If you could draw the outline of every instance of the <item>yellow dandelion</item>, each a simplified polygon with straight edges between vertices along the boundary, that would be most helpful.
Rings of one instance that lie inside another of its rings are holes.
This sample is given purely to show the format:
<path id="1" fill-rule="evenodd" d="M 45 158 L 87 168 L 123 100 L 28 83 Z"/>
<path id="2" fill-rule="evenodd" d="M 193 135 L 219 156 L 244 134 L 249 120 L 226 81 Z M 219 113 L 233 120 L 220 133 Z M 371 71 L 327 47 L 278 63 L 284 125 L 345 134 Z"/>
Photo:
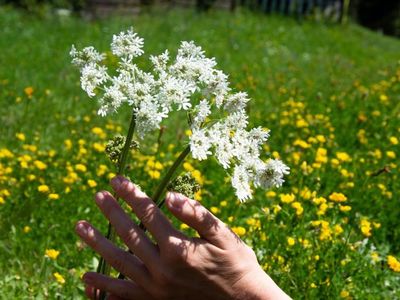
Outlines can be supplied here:
<path id="1" fill-rule="evenodd" d="M 60 253 L 61 252 L 54 249 L 46 249 L 45 252 L 45 257 L 47 257 L 51 259 L 56 260 Z"/>
<path id="2" fill-rule="evenodd" d="M 288 237 L 287 240 L 288 245 L 291 247 L 295 245 L 295 239 L 291 237 Z"/>
<path id="3" fill-rule="evenodd" d="M 87 171 L 87 167 L 83 164 L 76 164 L 75 166 L 75 170 L 81 172 L 85 172 Z"/>
<path id="4" fill-rule="evenodd" d="M 391 136 L 389 139 L 390 143 L 393 145 L 398 145 L 399 143 L 398 138 L 394 136 Z"/>
<path id="5" fill-rule="evenodd" d="M 97 184 L 95 180 L 91 179 L 90 179 L 86 181 L 88 182 L 87 183 L 89 187 L 93 188 L 97 186 Z"/>
<path id="6" fill-rule="evenodd" d="M 45 170 L 47 167 L 47 165 L 41 161 L 37 160 L 36 159 L 33 163 L 36 168 L 40 170 Z"/>
<path id="7" fill-rule="evenodd" d="M 50 189 L 47 185 L 42 184 L 44 185 L 40 185 L 38 188 L 38 191 L 42 193 L 47 193 L 51 190 Z"/>
<path id="8" fill-rule="evenodd" d="M 341 205 L 339 205 L 339 210 L 343 212 L 347 212 L 351 210 L 351 206 Z"/>
<path id="9" fill-rule="evenodd" d="M 291 194 L 280 194 L 280 198 L 281 202 L 286 203 L 290 203 L 294 201 L 295 200 L 295 196 L 292 192 Z"/>
<path id="10" fill-rule="evenodd" d="M 64 278 L 60 273 L 56 272 L 54 273 L 53 274 L 53 275 L 55 279 L 58 283 L 63 284 L 65 283 L 65 279 Z"/>
<path id="11" fill-rule="evenodd" d="M 400 261 L 397 260 L 396 257 L 392 256 L 393 255 L 388 255 L 387 258 L 387 263 L 390 269 L 391 269 L 395 272 L 400 272 Z"/>
<path id="12" fill-rule="evenodd" d="M 336 202 L 345 202 L 347 199 L 347 197 L 343 194 L 342 193 L 338 193 L 334 192 L 335 193 L 332 193 L 329 197 L 330 200 Z"/>
<path id="13" fill-rule="evenodd" d="M 31 227 L 29 226 L 24 226 L 23 231 L 25 233 L 29 233 L 31 231 Z"/>
<path id="14" fill-rule="evenodd" d="M 22 133 L 16 133 L 16 135 L 15 135 L 17 139 L 21 141 L 25 141 L 26 138 L 24 134 Z"/>
<path id="15" fill-rule="evenodd" d="M 54 200 L 56 200 L 60 198 L 61 197 L 57 194 L 55 193 L 51 193 L 48 195 L 49 199 Z"/>
<path id="16" fill-rule="evenodd" d="M 245 235 L 246 233 L 246 229 L 243 227 L 239 226 L 237 227 L 233 227 L 231 228 L 233 232 L 237 234 L 240 237 Z"/>
<path id="17" fill-rule="evenodd" d="M 366 219 L 362 219 L 360 223 L 360 229 L 364 236 L 369 237 L 370 237 L 372 233 L 370 232 L 372 231 L 371 222 L 370 222 Z"/>

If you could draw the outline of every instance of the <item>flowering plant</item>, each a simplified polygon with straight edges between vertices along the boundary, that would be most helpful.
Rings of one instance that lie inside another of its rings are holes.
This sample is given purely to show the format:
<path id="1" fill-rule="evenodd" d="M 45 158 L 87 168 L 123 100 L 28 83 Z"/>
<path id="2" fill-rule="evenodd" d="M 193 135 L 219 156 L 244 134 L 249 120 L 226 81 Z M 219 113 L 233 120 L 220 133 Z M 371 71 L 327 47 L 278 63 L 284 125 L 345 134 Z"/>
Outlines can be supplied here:
<path id="1" fill-rule="evenodd" d="M 278 159 L 261 160 L 261 148 L 269 136 L 269 131 L 260 127 L 248 129 L 248 119 L 245 109 L 249 98 L 245 92 L 235 92 L 229 87 L 228 76 L 218 69 L 214 58 L 207 58 L 203 50 L 192 42 L 182 42 L 175 58 L 171 58 L 168 50 L 157 56 L 150 56 L 152 67 L 151 71 L 141 70 L 134 61 L 143 54 L 143 40 L 131 29 L 114 36 L 111 45 L 112 54 L 119 59 L 118 66 L 115 71 L 115 75 L 110 75 L 107 68 L 103 63 L 105 56 L 92 47 L 87 47 L 79 52 L 73 45 L 71 51 L 72 63 L 80 68 L 82 89 L 91 97 L 99 96 L 100 107 L 97 114 L 104 116 L 116 112 L 121 105 L 125 103 L 132 107 L 132 118 L 128 133 L 118 157 L 118 173 L 123 173 L 128 153 L 134 133 L 141 139 L 160 127 L 163 121 L 174 111 L 185 111 L 191 132 L 188 145 L 172 166 L 153 195 L 153 200 L 157 202 L 172 179 L 174 173 L 188 154 L 198 160 L 204 160 L 211 156 L 215 157 L 218 162 L 231 176 L 231 182 L 239 201 L 245 201 L 252 197 L 251 185 L 264 188 L 279 187 L 284 181 L 283 176 L 289 173 L 289 168 Z"/>

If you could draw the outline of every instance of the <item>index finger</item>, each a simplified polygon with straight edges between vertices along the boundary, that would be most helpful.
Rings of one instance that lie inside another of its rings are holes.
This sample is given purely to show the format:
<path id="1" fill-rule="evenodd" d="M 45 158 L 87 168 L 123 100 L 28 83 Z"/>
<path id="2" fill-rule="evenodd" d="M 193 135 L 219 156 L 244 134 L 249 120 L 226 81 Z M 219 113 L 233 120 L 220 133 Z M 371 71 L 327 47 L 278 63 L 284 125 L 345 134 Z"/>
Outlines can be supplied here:
<path id="1" fill-rule="evenodd" d="M 152 235 L 161 247 L 171 240 L 171 237 L 175 237 L 183 239 L 186 237 L 174 228 L 169 221 L 157 206 L 148 196 L 129 180 L 121 176 L 117 176 L 111 180 L 111 184 L 117 195 L 126 201 L 130 205 L 134 212 Z"/>

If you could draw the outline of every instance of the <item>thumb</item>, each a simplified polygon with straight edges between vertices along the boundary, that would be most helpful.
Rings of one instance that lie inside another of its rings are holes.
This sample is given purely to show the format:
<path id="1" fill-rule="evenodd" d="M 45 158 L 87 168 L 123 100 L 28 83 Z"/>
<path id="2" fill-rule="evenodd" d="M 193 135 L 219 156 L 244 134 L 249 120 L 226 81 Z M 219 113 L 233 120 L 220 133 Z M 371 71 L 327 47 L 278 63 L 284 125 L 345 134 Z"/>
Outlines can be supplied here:
<path id="1" fill-rule="evenodd" d="M 168 208 L 175 217 L 194 229 L 198 232 L 200 236 L 216 246 L 222 248 L 227 248 L 229 242 L 233 240 L 235 236 L 233 232 L 228 228 L 226 224 L 216 217 L 214 215 L 198 202 L 178 193 L 172 192 L 168 192 L 166 198 L 166 203 Z"/>

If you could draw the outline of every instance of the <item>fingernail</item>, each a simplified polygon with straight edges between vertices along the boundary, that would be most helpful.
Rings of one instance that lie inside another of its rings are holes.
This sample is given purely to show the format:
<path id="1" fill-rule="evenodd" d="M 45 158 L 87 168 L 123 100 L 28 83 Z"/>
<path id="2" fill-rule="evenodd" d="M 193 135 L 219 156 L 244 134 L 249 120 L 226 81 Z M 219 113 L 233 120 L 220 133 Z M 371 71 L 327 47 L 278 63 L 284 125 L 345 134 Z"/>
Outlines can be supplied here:
<path id="1" fill-rule="evenodd" d="M 181 210 L 184 204 L 184 198 L 181 194 L 174 192 L 168 192 L 167 197 L 169 199 L 168 203 L 170 204 L 170 207 L 176 210 Z"/>
<path id="2" fill-rule="evenodd" d="M 95 199 L 96 203 L 100 205 L 104 202 L 105 196 L 103 192 L 99 192 L 95 194 Z"/>
<path id="3" fill-rule="evenodd" d="M 84 277 L 82 278 L 85 284 L 89 285 L 93 285 L 93 280 L 92 276 L 88 273 L 86 273 L 82 276 Z"/>
<path id="4" fill-rule="evenodd" d="M 76 226 L 76 232 L 81 236 L 87 236 L 88 232 L 88 229 L 87 224 L 83 223 L 84 222 L 79 222 Z"/>
<path id="5" fill-rule="evenodd" d="M 110 183 L 111 185 L 114 189 L 119 189 L 117 188 L 121 185 L 122 181 L 122 178 L 119 176 L 117 176 L 113 178 Z"/>

